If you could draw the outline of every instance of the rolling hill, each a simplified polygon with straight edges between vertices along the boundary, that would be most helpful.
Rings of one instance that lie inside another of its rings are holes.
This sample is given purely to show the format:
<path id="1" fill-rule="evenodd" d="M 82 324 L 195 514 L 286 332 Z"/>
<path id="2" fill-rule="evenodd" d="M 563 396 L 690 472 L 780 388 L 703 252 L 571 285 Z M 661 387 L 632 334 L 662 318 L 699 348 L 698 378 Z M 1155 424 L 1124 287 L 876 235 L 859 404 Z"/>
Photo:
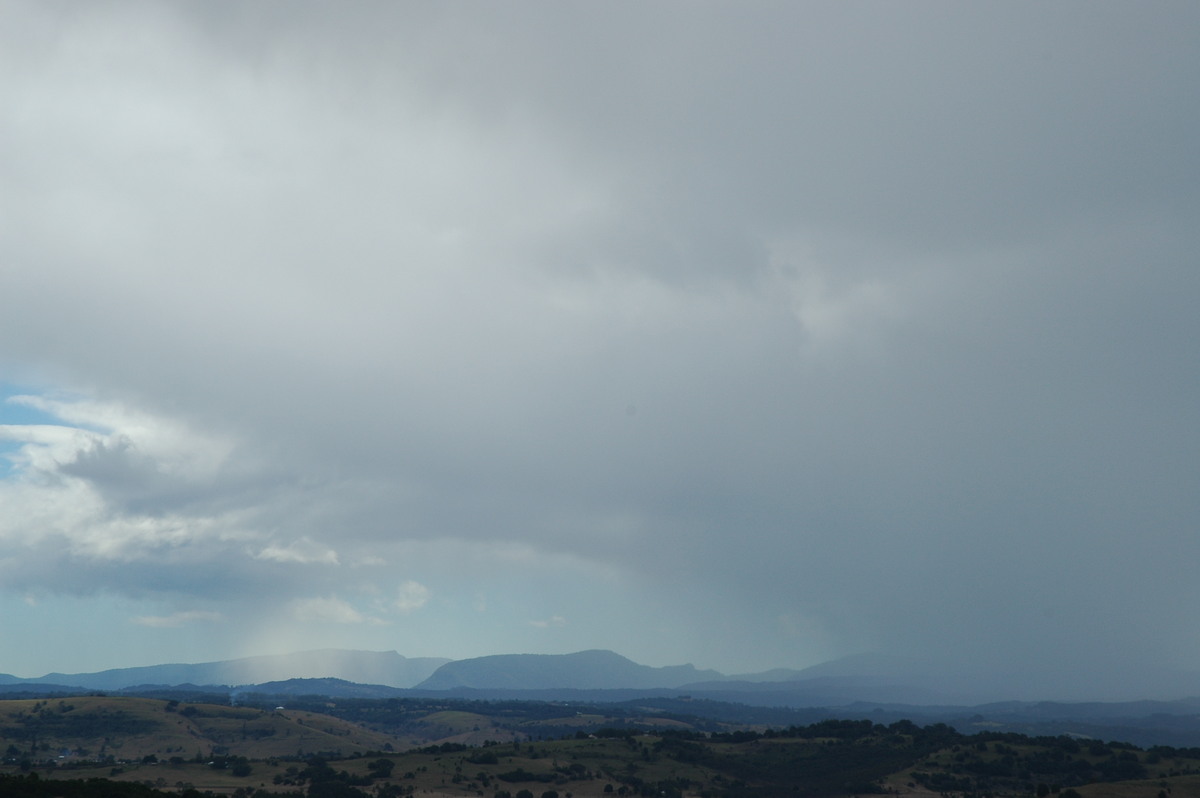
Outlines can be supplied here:
<path id="1" fill-rule="evenodd" d="M 60 760 L 93 759 L 139 760 L 152 755 L 162 759 L 230 755 L 257 758 L 323 751 L 349 755 L 396 745 L 396 738 L 329 716 L 306 711 L 261 709 L 210 704 L 195 704 L 130 697 L 81 696 L 63 699 L 0 701 L 0 739 L 17 751 L 29 748 L 60 753 Z"/>

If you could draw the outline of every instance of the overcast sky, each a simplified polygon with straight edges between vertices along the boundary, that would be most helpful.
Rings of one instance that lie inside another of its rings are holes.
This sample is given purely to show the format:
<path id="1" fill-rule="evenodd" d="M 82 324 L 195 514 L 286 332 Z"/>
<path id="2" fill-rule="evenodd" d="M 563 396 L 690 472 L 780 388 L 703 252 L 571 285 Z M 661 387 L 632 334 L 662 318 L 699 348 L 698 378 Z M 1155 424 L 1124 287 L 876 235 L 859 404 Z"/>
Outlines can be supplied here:
<path id="1" fill-rule="evenodd" d="M 1200 312 L 1200 6 L 1194 2 L 918 3 L 868 2 L 174 3 L 2 1 L 0 25 L 0 671 L 22 676 L 338 647 L 451 657 L 608 648 L 650 665 L 690 663 L 731 673 L 808 665 L 863 651 L 929 657 L 1022 698 L 1150 695 L 1158 673 L 1200 671 Z"/>

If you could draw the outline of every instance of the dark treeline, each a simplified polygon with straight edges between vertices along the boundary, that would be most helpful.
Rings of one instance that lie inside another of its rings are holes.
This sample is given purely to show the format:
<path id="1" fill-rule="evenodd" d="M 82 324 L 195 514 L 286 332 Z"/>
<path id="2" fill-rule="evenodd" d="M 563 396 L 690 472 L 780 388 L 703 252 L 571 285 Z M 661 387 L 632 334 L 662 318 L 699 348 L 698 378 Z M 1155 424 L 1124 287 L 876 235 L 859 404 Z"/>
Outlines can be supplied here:
<path id="1" fill-rule="evenodd" d="M 116 782 L 104 779 L 72 780 L 44 779 L 33 773 L 23 775 L 0 775 L 0 794 L 8 798 L 156 798 L 168 796 L 178 798 L 179 792 L 166 793 L 140 784 L 128 782 Z"/>
<path id="2" fill-rule="evenodd" d="M 723 788 L 712 794 L 728 797 L 785 794 L 798 783 L 814 794 L 867 794 L 884 792 L 880 779 L 915 766 L 932 753 L 947 752 L 949 761 L 945 766 L 912 772 L 913 783 L 944 794 L 980 795 L 1007 792 L 1075 797 L 1074 787 L 1097 782 L 1113 782 L 1149 778 L 1149 766 L 1166 767 L 1173 776 L 1193 772 L 1200 749 L 1157 746 L 1144 750 L 1122 741 L 1079 740 L 1071 736 L 1035 737 L 1006 732 L 983 732 L 965 735 L 942 723 L 921 727 L 910 721 L 899 721 L 886 726 L 866 720 L 828 720 L 813 724 L 761 731 L 744 730 L 710 733 L 682 730 L 647 730 L 659 739 L 648 750 L 649 754 L 717 770 L 726 777 Z M 638 734 L 632 729 L 607 728 L 597 731 L 594 736 L 624 739 L 632 750 L 638 749 Z M 771 741 L 810 740 L 811 746 L 771 745 Z"/>

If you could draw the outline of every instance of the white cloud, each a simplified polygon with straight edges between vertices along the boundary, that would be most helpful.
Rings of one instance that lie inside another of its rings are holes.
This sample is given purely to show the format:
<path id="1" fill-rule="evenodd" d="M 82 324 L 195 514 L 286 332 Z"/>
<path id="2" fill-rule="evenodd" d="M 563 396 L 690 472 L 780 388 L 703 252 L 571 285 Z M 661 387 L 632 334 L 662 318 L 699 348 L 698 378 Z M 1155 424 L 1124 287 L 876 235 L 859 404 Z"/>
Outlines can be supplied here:
<path id="1" fill-rule="evenodd" d="M 74 426 L 38 424 L 0 426 L 0 439 L 18 442 L 20 447 L 7 455 L 15 468 L 0 486 L 0 494 L 11 511 L 0 518 L 0 539 L 26 546 L 55 538 L 65 552 L 81 557 L 129 561 L 155 558 L 158 553 L 194 542 L 244 536 L 231 513 L 192 512 L 185 505 L 214 488 L 232 445 L 228 440 L 192 433 L 182 424 L 111 403 L 44 398 L 24 395 L 8 398 L 8 403 L 30 407 L 69 422 Z"/>
<path id="2" fill-rule="evenodd" d="M 351 624 L 360 624 L 366 622 L 367 618 L 347 602 L 334 596 L 329 596 L 294 600 L 291 604 L 291 614 L 295 620 L 305 623 L 313 622 L 320 623 Z"/>
<path id="3" fill-rule="evenodd" d="M 22 473 L 31 477 L 54 470 L 65 460 L 73 459 L 78 453 L 106 440 L 105 436 L 86 430 L 72 427 L 41 424 L 31 425 L 0 425 L 0 439 L 24 444 L 16 452 L 6 455 Z"/>
<path id="4" fill-rule="evenodd" d="M 232 438 L 210 432 L 201 434 L 177 420 L 139 410 L 114 402 L 99 402 L 77 397 L 70 399 L 26 395 L 8 397 L 7 402 L 33 408 L 71 424 L 59 430 L 34 427 L 32 443 L 56 447 L 60 454 L 65 447 L 77 446 L 84 441 L 93 445 L 130 446 L 154 461 L 157 470 L 198 480 L 210 476 L 222 467 L 235 448 Z"/>
<path id="5" fill-rule="evenodd" d="M 555 615 L 543 620 L 529 620 L 529 625 L 540 628 L 562 627 L 567 625 L 566 619 L 559 615 Z"/>
<path id="6" fill-rule="evenodd" d="M 430 590 L 424 585 L 412 580 L 406 580 L 399 585 L 397 592 L 397 597 L 393 605 L 396 611 L 406 614 L 414 611 L 426 605 L 432 595 Z"/>
<path id="7" fill-rule="evenodd" d="M 199 622 L 216 622 L 222 620 L 221 613 L 206 611 L 180 611 L 167 616 L 138 616 L 131 619 L 132 623 L 142 626 L 157 628 L 175 628 Z"/>
<path id="8" fill-rule="evenodd" d="M 274 544 L 266 546 L 253 555 L 257 559 L 284 563 L 305 564 L 315 564 L 337 565 L 339 561 L 337 553 L 307 538 L 302 538 L 285 545 Z"/>

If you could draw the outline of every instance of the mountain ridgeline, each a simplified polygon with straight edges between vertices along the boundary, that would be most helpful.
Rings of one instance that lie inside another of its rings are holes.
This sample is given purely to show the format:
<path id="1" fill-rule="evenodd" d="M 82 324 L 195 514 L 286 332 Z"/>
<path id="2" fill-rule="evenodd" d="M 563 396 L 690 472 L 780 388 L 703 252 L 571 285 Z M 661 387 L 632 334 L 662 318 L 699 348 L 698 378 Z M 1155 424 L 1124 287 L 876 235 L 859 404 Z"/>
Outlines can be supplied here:
<path id="1" fill-rule="evenodd" d="M 753 676 L 728 677 L 716 671 L 698 669 L 691 665 L 656 667 L 642 665 L 611 651 L 593 650 L 561 655 L 511 654 L 456 660 L 429 657 L 407 658 L 394 651 L 380 652 L 327 649 L 284 655 L 263 656 L 195 664 L 167 664 L 106 670 L 92 673 L 52 673 L 36 678 L 22 678 L 0 673 L 0 686 L 63 686 L 93 690 L 119 691 L 137 687 L 190 685 L 240 687 L 295 680 L 327 679 L 399 689 L 438 691 L 461 689 L 508 690 L 544 690 L 548 689 L 611 690 L 678 688 L 695 683 L 718 683 L 732 679 L 758 683 L 762 678 Z M 799 676 L 798 671 L 772 671 L 762 677 Z"/>
<path id="2" fill-rule="evenodd" d="M 297 679 L 335 678 L 362 684 L 381 685 L 397 688 L 409 688 L 427 678 L 450 660 L 445 658 L 407 658 L 394 651 L 381 652 L 322 649 L 291 654 L 262 656 L 194 664 L 168 664 L 104 670 L 99 672 L 69 674 L 51 673 L 39 678 L 24 679 L 0 673 L 0 685 L 64 685 L 91 690 L 117 691 L 139 686 L 215 685 L 236 686 Z"/>
<path id="3" fill-rule="evenodd" d="M 530 690 L 571 688 L 584 690 L 678 688 L 691 683 L 725 679 L 724 675 L 712 670 L 700 670 L 689 664 L 656 668 L 638 664 L 611 651 L 591 650 L 565 655 L 536 655 L 530 654 L 498 655 L 453 661 L 443 665 L 415 688 L 422 690 L 452 690 L 458 688 Z"/>

